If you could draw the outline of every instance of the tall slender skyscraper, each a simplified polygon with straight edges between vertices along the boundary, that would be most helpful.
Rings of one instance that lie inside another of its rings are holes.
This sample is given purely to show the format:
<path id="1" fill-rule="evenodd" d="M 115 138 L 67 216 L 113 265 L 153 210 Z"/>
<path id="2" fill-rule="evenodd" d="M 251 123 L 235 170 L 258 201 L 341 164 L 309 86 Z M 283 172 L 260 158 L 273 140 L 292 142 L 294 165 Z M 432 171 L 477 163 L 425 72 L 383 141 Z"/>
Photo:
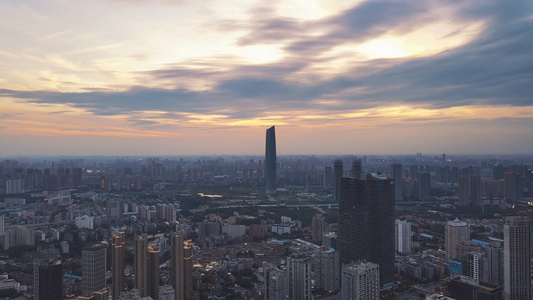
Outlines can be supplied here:
<path id="1" fill-rule="evenodd" d="M 124 291 L 125 281 L 124 269 L 125 263 L 125 232 L 120 232 L 117 234 L 112 234 L 112 280 L 113 284 L 112 291 L 113 299 L 119 299 L 119 295 Z"/>
<path id="2" fill-rule="evenodd" d="M 154 300 L 159 300 L 159 287 L 160 275 L 159 271 L 160 263 L 160 252 L 158 248 L 157 244 L 150 244 L 147 248 L 148 257 L 147 258 L 148 263 L 147 264 L 148 268 L 147 269 L 147 296 L 151 297 Z"/>
<path id="3" fill-rule="evenodd" d="M 159 254 L 160 252 L 156 244 L 148 244 L 148 238 L 146 232 L 140 235 L 136 235 L 134 240 L 135 252 L 134 258 L 135 260 L 134 268 L 135 276 L 135 285 L 141 297 L 150 297 L 155 300 L 159 300 L 159 267 L 160 263 Z"/>
<path id="4" fill-rule="evenodd" d="M 175 290 L 176 300 L 185 300 L 192 299 L 192 242 L 189 240 L 185 241 L 184 236 L 182 231 L 171 233 L 171 243 L 172 285 Z"/>
<path id="5" fill-rule="evenodd" d="M 134 267 L 135 283 L 135 287 L 138 291 L 141 297 L 146 297 L 148 292 L 148 238 L 146 233 L 134 236 L 134 261 L 135 259 Z"/>
<path id="6" fill-rule="evenodd" d="M 384 285 L 392 282 L 395 271 L 394 244 L 395 235 L 394 200 L 394 186 L 393 181 L 382 176 L 367 176 L 366 181 L 354 178 L 342 178 L 340 184 L 339 219 L 339 227 L 337 245 L 339 251 L 341 263 L 345 264 L 363 260 L 378 263 L 380 270 L 380 283 Z"/>
<path id="7" fill-rule="evenodd" d="M 193 286 L 192 277 L 193 258 L 192 260 L 193 255 L 192 251 L 193 245 L 191 240 L 186 240 L 183 245 L 184 249 L 184 278 L 185 276 L 184 285 L 184 289 L 185 299 L 188 300 L 193 299 Z"/>
<path id="8" fill-rule="evenodd" d="M 184 251 L 183 244 L 184 240 L 183 231 L 171 233 L 171 259 L 172 285 L 175 290 L 176 300 L 185 300 L 184 291 L 184 285 L 185 281 L 184 272 Z"/>
<path id="9" fill-rule="evenodd" d="M 266 190 L 267 194 L 272 194 L 276 192 L 276 166 L 277 162 L 276 155 L 276 146 L 275 129 L 275 125 L 266 130 L 266 137 L 265 160 L 265 178 Z"/>
<path id="10" fill-rule="evenodd" d="M 510 217 L 505 220 L 504 227 L 504 284 L 503 295 L 505 300 L 523 300 L 521 299 L 530 300 L 531 298 L 531 226 L 529 218 L 525 216 Z"/>

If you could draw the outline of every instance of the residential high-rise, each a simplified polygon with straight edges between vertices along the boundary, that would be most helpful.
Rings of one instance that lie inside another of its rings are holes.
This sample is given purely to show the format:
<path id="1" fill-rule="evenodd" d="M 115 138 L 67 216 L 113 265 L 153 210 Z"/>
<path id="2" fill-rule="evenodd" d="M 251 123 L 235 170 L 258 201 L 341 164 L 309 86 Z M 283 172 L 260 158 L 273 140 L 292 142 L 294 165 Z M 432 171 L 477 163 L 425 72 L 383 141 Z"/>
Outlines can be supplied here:
<path id="1" fill-rule="evenodd" d="M 470 240 L 470 230 L 467 222 L 461 221 L 458 218 L 453 221 L 448 221 L 445 228 L 445 232 L 446 262 L 452 260 L 456 257 L 458 253 L 456 248 L 458 244 L 466 241 Z"/>
<path id="2" fill-rule="evenodd" d="M 313 217 L 312 221 L 311 236 L 313 242 L 320 245 L 322 244 L 324 233 L 325 235 L 325 218 L 320 214 L 318 214 Z"/>
<path id="3" fill-rule="evenodd" d="M 105 245 L 100 244 L 84 250 L 82 252 L 82 296 L 87 297 L 93 296 L 93 293 L 101 290 L 106 287 L 106 249 Z"/>
<path id="4" fill-rule="evenodd" d="M 337 249 L 337 236 L 336 232 L 329 232 L 323 236 L 323 246 L 330 248 Z"/>
<path id="5" fill-rule="evenodd" d="M 183 245 L 184 249 L 184 278 L 185 276 L 184 284 L 184 288 L 185 300 L 193 299 L 193 283 L 192 279 L 193 279 L 192 273 L 193 261 L 193 255 L 192 251 L 193 245 L 191 240 L 186 240 Z"/>
<path id="6" fill-rule="evenodd" d="M 419 174 L 418 185 L 418 201 L 424 202 L 430 200 L 430 189 L 431 185 L 430 178 L 430 173 L 425 172 Z"/>
<path id="7" fill-rule="evenodd" d="M 361 179 L 362 175 L 362 164 L 361 160 L 353 160 L 352 163 L 351 176 L 355 178 Z"/>
<path id="8" fill-rule="evenodd" d="M 148 254 L 147 259 L 148 263 L 147 276 L 147 296 L 151 297 L 154 300 L 159 300 L 159 288 L 160 274 L 159 270 L 160 264 L 160 252 L 158 248 L 157 244 L 150 244 L 147 248 L 147 252 Z"/>
<path id="9" fill-rule="evenodd" d="M 63 291 L 62 286 L 63 282 L 62 263 L 60 259 L 49 260 L 45 258 L 38 257 L 34 259 L 34 299 L 41 300 L 52 300 L 63 299 Z"/>
<path id="10" fill-rule="evenodd" d="M 277 163 L 276 150 L 275 125 L 266 130 L 266 138 L 265 161 L 265 178 L 266 190 L 267 194 L 271 194 L 276 192 L 277 187 L 276 180 L 277 173 L 276 168 Z"/>
<path id="11" fill-rule="evenodd" d="M 419 167 L 417 166 L 410 166 L 409 169 L 409 174 L 412 179 L 418 179 L 419 177 Z"/>
<path id="12" fill-rule="evenodd" d="M 125 232 L 120 232 L 116 234 L 113 232 L 112 236 L 112 291 L 113 299 L 119 299 L 119 295 L 124 291 L 125 281 L 124 267 L 125 267 Z"/>
<path id="13" fill-rule="evenodd" d="M 333 176 L 332 167 L 330 166 L 326 166 L 324 170 L 324 187 L 328 188 L 332 186 L 333 184 Z"/>
<path id="14" fill-rule="evenodd" d="M 489 245 L 485 247 L 485 254 L 487 265 L 487 272 L 485 272 L 485 276 L 483 279 L 483 281 L 494 285 L 503 286 L 503 272 L 503 260 L 504 262 L 503 253 L 503 242 L 498 241 L 494 241 Z"/>
<path id="15" fill-rule="evenodd" d="M 341 300 L 376 300 L 380 299 L 380 291 L 379 278 L 380 276 L 379 265 L 371 262 L 359 262 L 357 263 L 352 263 L 344 265 L 343 264 L 341 278 Z"/>
<path id="16" fill-rule="evenodd" d="M 403 201 L 403 168 L 401 164 L 391 164 L 391 176 L 394 181 L 394 201 L 399 202 Z"/>
<path id="17" fill-rule="evenodd" d="M 166 204 L 159 204 L 157 205 L 156 206 L 156 216 L 161 219 L 169 222 L 170 223 L 175 223 L 176 221 L 176 209 L 170 205 Z"/>
<path id="18" fill-rule="evenodd" d="M 394 241 L 395 237 L 394 194 L 394 186 L 393 181 L 383 176 L 370 175 L 364 180 L 353 178 L 342 178 L 340 186 L 339 219 L 339 226 L 337 242 L 341 263 L 345 264 L 363 260 L 376 263 L 380 266 L 380 281 L 382 285 L 391 283 L 395 274 Z"/>
<path id="19" fill-rule="evenodd" d="M 478 176 L 460 176 L 459 179 L 458 195 L 459 205 L 462 206 L 470 206 L 468 205 L 476 206 L 481 204 L 481 178 Z"/>
<path id="20" fill-rule="evenodd" d="M 277 268 L 277 267 L 269 263 L 263 262 L 263 272 L 265 280 L 264 295 L 264 300 L 286 300 L 288 295 L 287 283 L 286 272 Z"/>
<path id="21" fill-rule="evenodd" d="M 135 287 L 138 291 L 141 297 L 147 297 L 148 293 L 148 238 L 146 233 L 134 236 L 134 267 L 135 283 Z"/>
<path id="22" fill-rule="evenodd" d="M 503 295 L 505 300 L 520 300 L 524 299 L 531 300 L 531 223 L 527 216 L 521 216 L 509 217 L 505 220 L 504 227 L 504 282 Z"/>
<path id="23" fill-rule="evenodd" d="M 171 264 L 172 285 L 175 290 L 176 300 L 187 300 L 192 298 L 192 241 L 184 241 L 184 233 L 181 231 L 171 233 Z"/>
<path id="24" fill-rule="evenodd" d="M 184 240 L 183 231 L 177 232 L 171 232 L 171 264 L 172 285 L 175 291 L 176 300 L 185 300 L 184 289 L 185 280 L 184 271 L 184 251 L 183 244 Z"/>
<path id="25" fill-rule="evenodd" d="M 325 247 L 320 247 L 322 248 L 317 249 L 315 254 L 313 258 L 314 282 L 315 287 L 321 288 L 325 291 L 335 291 L 339 289 L 340 283 L 340 268 L 339 253 L 333 249 Z"/>
<path id="26" fill-rule="evenodd" d="M 112 219 L 114 219 L 121 218 L 123 213 L 123 208 L 122 201 L 119 199 L 111 199 L 107 201 L 106 212 L 107 218 Z"/>
<path id="27" fill-rule="evenodd" d="M 340 181 L 343 176 L 344 171 L 343 166 L 343 161 L 340 159 L 335 159 L 333 163 L 333 176 L 334 192 L 333 197 L 334 195 L 334 201 L 337 202 L 339 201 L 340 185 Z"/>
<path id="28" fill-rule="evenodd" d="M 312 276 L 311 267 L 311 262 L 309 258 L 305 257 L 300 257 L 292 256 L 287 258 L 287 263 L 289 299 L 294 300 L 312 300 L 311 289 L 311 274 Z"/>
<path id="29" fill-rule="evenodd" d="M 395 251 L 400 253 L 407 254 L 411 252 L 411 223 L 404 220 L 396 220 L 395 225 Z"/>
<path id="30" fill-rule="evenodd" d="M 503 286 L 503 241 L 494 241 L 490 243 L 477 240 L 468 240 L 455 246 L 457 256 L 453 260 L 461 264 L 461 268 L 454 268 L 452 273 L 465 276 L 487 283 L 499 286 Z M 458 267 L 460 264 L 452 264 Z"/>
<path id="31" fill-rule="evenodd" d="M 505 187 L 504 192 L 504 196 L 507 202 L 509 203 L 516 204 L 516 200 L 520 200 L 521 193 L 520 195 L 520 173 L 506 172 L 504 176 Z"/>

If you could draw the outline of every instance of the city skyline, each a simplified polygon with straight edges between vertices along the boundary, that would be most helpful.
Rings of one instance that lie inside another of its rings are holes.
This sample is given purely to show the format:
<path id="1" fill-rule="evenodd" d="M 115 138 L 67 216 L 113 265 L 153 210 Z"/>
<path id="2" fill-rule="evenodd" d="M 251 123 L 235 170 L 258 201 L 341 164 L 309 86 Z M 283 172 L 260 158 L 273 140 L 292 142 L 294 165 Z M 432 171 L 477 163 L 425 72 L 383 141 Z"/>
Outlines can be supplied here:
<path id="1" fill-rule="evenodd" d="M 533 37 L 533 3 L 523 0 L 510 2 L 428 1 L 416 4 L 402 0 L 314 2 L 280 0 L 270 3 L 240 0 L 219 2 L 110 0 L 66 2 L 33 0 L 22 2 L 0 1 L 0 46 L 0 147 L 4 156 L 23 155 L 133 155 L 258 155 L 263 153 L 263 133 L 266 127 L 277 126 L 277 155 L 313 154 L 322 155 L 358 153 L 377 154 L 447 153 L 452 154 L 527 154 L 533 147 L 532 54 L 528 43 Z"/>

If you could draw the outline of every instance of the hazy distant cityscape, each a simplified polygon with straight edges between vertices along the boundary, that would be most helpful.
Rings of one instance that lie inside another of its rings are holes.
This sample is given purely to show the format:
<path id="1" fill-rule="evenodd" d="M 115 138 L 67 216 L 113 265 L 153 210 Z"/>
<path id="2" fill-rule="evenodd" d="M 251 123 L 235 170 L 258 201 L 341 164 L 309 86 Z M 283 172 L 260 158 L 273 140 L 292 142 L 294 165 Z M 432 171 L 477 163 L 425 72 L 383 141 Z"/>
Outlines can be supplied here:
<path id="1" fill-rule="evenodd" d="M 265 156 L 133 157 L 7 158 L 0 162 L 1 205 L 0 232 L 2 246 L 0 292 L 1 297 L 22 299 L 300 299 L 531 299 L 531 212 L 533 208 L 533 156 L 467 156 L 414 154 L 409 156 L 344 155 L 340 156 L 276 156 L 275 126 L 266 131 Z"/>
<path id="2" fill-rule="evenodd" d="M 533 0 L 493 1 L 326 0 L 224 1 L 140 0 L 0 0 L 0 289 L 0 299 L 57 300 L 337 300 L 533 300 Z"/>

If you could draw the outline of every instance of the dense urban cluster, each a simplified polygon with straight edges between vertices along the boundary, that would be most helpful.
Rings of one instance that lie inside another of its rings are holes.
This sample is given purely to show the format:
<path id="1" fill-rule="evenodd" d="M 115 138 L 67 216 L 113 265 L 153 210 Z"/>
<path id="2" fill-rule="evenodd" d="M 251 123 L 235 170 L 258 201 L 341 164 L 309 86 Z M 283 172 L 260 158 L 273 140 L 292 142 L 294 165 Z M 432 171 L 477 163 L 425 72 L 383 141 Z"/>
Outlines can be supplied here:
<path id="1" fill-rule="evenodd" d="M 1 204 L 0 231 L 2 250 L 0 265 L 0 297 L 17 299 L 339 299 L 531 299 L 531 251 L 532 157 L 498 157 L 430 156 L 419 153 L 411 156 L 278 156 L 269 154 L 269 139 L 276 139 L 272 133 L 267 138 L 267 158 L 256 156 L 134 158 L 98 157 L 76 158 L 27 158 L 7 159 L 0 163 Z"/>

